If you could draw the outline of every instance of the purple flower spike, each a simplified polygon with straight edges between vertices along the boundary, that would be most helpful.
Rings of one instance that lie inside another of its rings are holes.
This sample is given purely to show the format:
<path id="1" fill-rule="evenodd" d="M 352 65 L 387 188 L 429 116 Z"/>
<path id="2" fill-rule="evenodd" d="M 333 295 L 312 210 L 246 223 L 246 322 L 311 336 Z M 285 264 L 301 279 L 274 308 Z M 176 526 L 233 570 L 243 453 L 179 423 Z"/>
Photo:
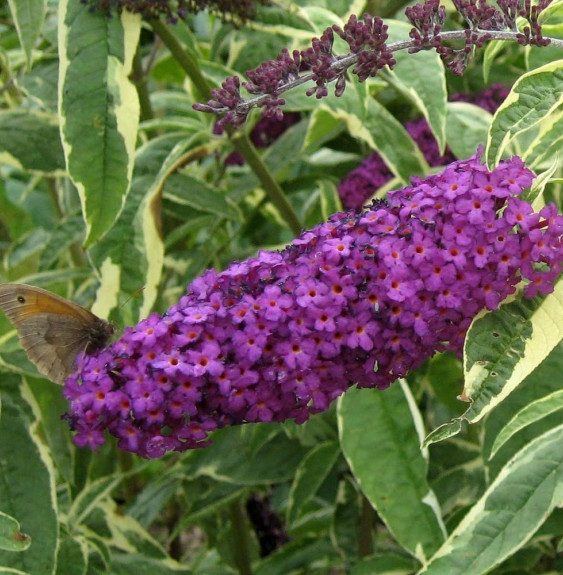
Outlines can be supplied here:
<path id="1" fill-rule="evenodd" d="M 251 422 L 305 421 L 311 414 L 326 410 L 332 401 L 353 385 L 383 389 L 438 351 L 448 349 L 461 354 L 466 331 L 474 315 L 483 308 L 494 309 L 526 279 L 525 296 L 550 292 L 561 269 L 563 220 L 552 204 L 537 213 L 517 196 L 532 183 L 533 175 L 516 156 L 489 172 L 477 156 L 450 164 L 443 172 L 425 179 L 414 178 L 412 185 L 389 194 L 388 201 L 378 201 L 360 211 L 336 213 L 326 222 L 304 233 L 282 252 L 260 252 L 258 257 L 235 263 L 219 274 L 211 269 L 191 283 L 186 294 L 160 318 L 156 313 L 133 328 L 127 328 L 121 338 L 96 355 L 82 357 L 80 368 L 65 384 L 64 393 L 71 405 L 66 417 L 75 432 L 75 444 L 95 449 L 103 442 L 105 429 L 118 438 L 120 447 L 144 457 L 159 457 L 171 450 L 181 451 L 209 445 L 208 433 L 214 429 Z"/>

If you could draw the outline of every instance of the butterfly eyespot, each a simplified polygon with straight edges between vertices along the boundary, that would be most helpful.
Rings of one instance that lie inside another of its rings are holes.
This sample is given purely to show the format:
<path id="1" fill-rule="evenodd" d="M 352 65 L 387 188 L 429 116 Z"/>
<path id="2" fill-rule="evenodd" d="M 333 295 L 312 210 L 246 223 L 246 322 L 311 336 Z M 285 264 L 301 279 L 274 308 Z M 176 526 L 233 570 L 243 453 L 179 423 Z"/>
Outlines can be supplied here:
<path id="1" fill-rule="evenodd" d="M 19 303 L 25 303 L 25 297 L 20 295 L 17 299 Z"/>

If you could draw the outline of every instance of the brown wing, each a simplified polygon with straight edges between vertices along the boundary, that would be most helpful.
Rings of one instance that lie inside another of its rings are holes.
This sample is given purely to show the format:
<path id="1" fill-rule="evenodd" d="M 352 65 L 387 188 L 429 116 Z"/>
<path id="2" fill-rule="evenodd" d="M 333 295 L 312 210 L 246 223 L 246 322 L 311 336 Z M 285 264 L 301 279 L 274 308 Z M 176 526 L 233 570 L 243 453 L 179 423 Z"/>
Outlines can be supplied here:
<path id="1" fill-rule="evenodd" d="M 18 330 L 19 339 L 29 358 L 37 367 L 39 371 L 56 383 L 62 384 L 65 380 L 75 369 L 74 363 L 78 353 L 85 350 L 88 344 L 88 338 L 87 333 L 78 321 L 68 316 L 57 316 L 53 314 L 40 314 L 29 318 L 20 323 Z"/>
<path id="2" fill-rule="evenodd" d="M 99 318 L 82 307 L 57 295 L 38 287 L 15 283 L 0 284 L 0 307 L 15 327 L 17 327 L 17 321 L 41 313 L 49 313 L 60 314 L 79 318 L 87 323 Z"/>
<path id="3" fill-rule="evenodd" d="M 81 307 L 45 290 L 22 284 L 1 284 L 0 289 L 0 306 L 16 329 L 21 343 L 31 361 L 35 364 L 39 371 L 53 381 L 62 384 L 69 375 L 75 371 L 75 358 L 80 351 L 93 351 L 103 346 L 113 331 L 113 326 Z"/>

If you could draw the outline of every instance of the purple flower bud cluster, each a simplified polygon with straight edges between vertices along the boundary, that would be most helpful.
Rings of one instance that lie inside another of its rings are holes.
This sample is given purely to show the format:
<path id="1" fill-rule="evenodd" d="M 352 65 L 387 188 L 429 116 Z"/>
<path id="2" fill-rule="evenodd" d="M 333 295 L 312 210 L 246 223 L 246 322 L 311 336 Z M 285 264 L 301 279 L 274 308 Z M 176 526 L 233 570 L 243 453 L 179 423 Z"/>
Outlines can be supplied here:
<path id="1" fill-rule="evenodd" d="M 528 20 L 529 26 L 524 27 L 523 34 L 518 34 L 518 42 L 523 45 L 547 46 L 552 40 L 543 37 L 541 26 L 539 23 L 539 16 L 544 9 L 551 4 L 552 0 L 539 0 L 538 4 L 531 6 L 531 0 L 525 0 L 524 6 L 519 10 L 519 15 Z"/>
<path id="2" fill-rule="evenodd" d="M 356 168 L 343 178 L 338 188 L 339 195 L 345 208 L 361 208 L 374 194 L 377 190 L 392 178 L 392 174 L 378 152 L 374 152 Z M 405 128 L 421 150 L 429 166 L 438 166 L 448 164 L 456 159 L 448 148 L 442 156 L 428 122 L 423 118 L 419 118 L 413 121 L 405 123 Z M 458 101 L 469 102 L 479 106 L 493 114 L 509 93 L 509 89 L 501 84 L 494 84 L 478 94 L 455 93 L 451 96 L 450 101 Z"/>
<path id="3" fill-rule="evenodd" d="M 257 257 L 233 264 L 220 274 L 211 269 L 193 281 L 180 301 L 161 316 L 154 314 L 133 328 L 127 328 L 121 338 L 95 355 L 81 357 L 79 370 L 65 382 L 64 394 L 71 404 L 67 419 L 76 433 L 74 442 L 95 448 L 104 442 L 104 429 L 119 439 L 119 447 L 146 457 L 159 457 L 169 450 L 181 451 L 207 445 L 210 430 L 251 422 L 280 422 L 291 418 L 302 424 L 313 413 L 322 411 L 353 384 L 383 389 L 441 349 L 461 352 L 465 333 L 474 315 L 484 308 L 495 309 L 523 278 L 528 279 L 525 296 L 551 292 L 563 258 L 563 218 L 552 204 L 537 213 L 518 196 L 532 181 L 533 175 L 516 156 L 489 172 L 476 156 L 450 165 L 442 172 L 426 179 L 414 178 L 411 185 L 362 210 L 334 214 L 327 222 L 305 232 L 281 252 L 260 252 Z"/>
<path id="4" fill-rule="evenodd" d="M 480 0 L 453 0 L 454 5 L 459 13 L 463 16 L 472 29 L 480 28 L 486 30 L 503 30 L 506 26 L 503 14 L 493 6 L 489 6 L 486 1 Z"/>
<path id="5" fill-rule="evenodd" d="M 335 96 L 341 96 L 346 88 L 347 71 L 351 68 L 361 81 L 374 76 L 385 66 L 393 68 L 396 62 L 392 55 L 395 50 L 407 49 L 411 53 L 434 48 L 448 68 L 458 75 L 463 74 L 475 51 L 493 37 L 493 32 L 511 30 L 520 44 L 547 45 L 551 41 L 543 36 L 538 16 L 553 0 L 541 0 L 533 7 L 530 0 L 497 0 L 498 9 L 488 4 L 486 0 L 454 0 L 455 7 L 468 23 L 469 28 L 462 32 L 442 32 L 446 11 L 439 0 L 426 0 L 406 9 L 405 14 L 413 26 L 409 34 L 411 41 L 387 44 L 387 27 L 380 18 L 365 14 L 360 18 L 352 14 L 343 28 L 335 25 L 326 29 L 320 37 L 312 40 L 311 47 L 301 51 L 295 50 L 291 55 L 286 48 L 275 58 L 246 73 L 249 80 L 243 85 L 254 98 L 245 100 L 240 93 L 240 80 L 236 77 L 228 77 L 220 89 L 212 90 L 210 99 L 205 103 L 197 103 L 192 107 L 198 111 L 221 115 L 220 124 L 238 127 L 245 122 L 249 112 L 254 107 L 263 107 L 266 115 L 278 117 L 282 114 L 280 107 L 285 104 L 282 94 L 298 86 L 312 81 L 316 84 L 305 93 L 321 98 L 328 94 L 328 83 L 335 82 Z M 335 33 L 348 44 L 349 53 L 336 55 L 333 51 Z M 516 20 L 518 14 L 530 22 L 521 33 L 517 33 Z M 447 43 L 452 39 L 463 40 L 463 47 L 455 48 Z"/>
<path id="6" fill-rule="evenodd" d="M 319 99 L 328 95 L 328 83 L 336 80 L 335 91 L 337 96 L 343 95 L 346 85 L 346 73 L 349 67 L 355 65 L 352 71 L 362 81 L 373 76 L 385 66 L 393 67 L 396 63 L 386 45 L 388 28 L 380 18 L 365 14 L 360 20 L 355 14 L 351 16 L 343 29 L 335 25 L 326 29 L 320 37 L 313 39 L 309 48 L 300 51 L 294 50 L 291 55 L 287 49 L 283 49 L 277 57 L 246 73 L 249 81 L 242 83 L 250 94 L 262 96 L 251 103 L 241 97 L 239 77 L 229 77 L 223 83 L 221 88 L 212 90 L 210 99 L 206 104 L 196 103 L 193 107 L 198 111 L 223 114 L 219 122 L 223 126 L 229 124 L 237 127 L 244 123 L 251 108 L 255 106 L 264 107 L 264 115 L 280 117 L 282 113 L 279 107 L 286 103 L 280 95 L 291 87 L 293 83 L 303 83 L 311 80 L 316 84 L 306 92 L 308 96 L 314 95 Z M 344 61 L 345 57 L 332 53 L 335 33 L 347 43 L 353 56 Z"/>
<path id="7" fill-rule="evenodd" d="M 436 42 L 445 21 L 446 13 L 445 7 L 440 5 L 440 0 L 428 0 L 423 4 L 417 4 L 411 7 L 406 7 L 405 14 L 408 20 L 413 24 L 414 28 L 410 31 L 409 35 L 414 41 L 414 47 L 409 49 L 409 53 L 415 53 L 423 49 L 435 48 L 440 44 Z"/>
<path id="8" fill-rule="evenodd" d="M 360 209 L 375 193 L 380 188 L 394 177 L 382 157 L 377 152 L 373 152 L 342 179 L 338 187 L 338 191 L 342 205 L 346 209 Z M 421 118 L 419 122 L 424 121 Z"/>
<path id="9" fill-rule="evenodd" d="M 420 30 L 430 31 L 432 24 L 433 13 L 429 10 L 424 11 L 419 8 L 415 14 L 417 18 L 411 20 L 416 29 L 411 36 L 417 43 L 415 49 L 434 47 L 446 65 L 457 75 L 462 75 L 473 55 L 474 49 L 481 47 L 491 38 L 491 34 L 481 30 L 498 31 L 507 29 L 517 33 L 516 18 L 518 14 L 530 22 L 517 37 L 518 42 L 523 45 L 529 45 L 545 46 L 551 43 L 549 39 L 544 38 L 538 20 L 539 15 L 553 0 L 540 0 L 537 5 L 531 6 L 531 0 L 499 0 L 497 4 L 500 10 L 493 6 L 487 4 L 487 0 L 453 0 L 455 8 L 464 18 L 470 27 L 465 34 L 465 44 L 463 48 L 457 49 L 443 43 L 440 37 L 440 27 L 437 28 L 437 34 L 432 38 L 429 34 L 421 35 Z M 427 0 L 427 3 L 434 4 L 439 0 Z"/>
<path id="10" fill-rule="evenodd" d="M 140 13 L 146 21 L 157 19 L 162 15 L 166 18 L 168 23 L 175 24 L 180 19 L 185 19 L 188 13 L 197 13 L 204 10 L 220 15 L 223 20 L 229 20 L 236 24 L 243 24 L 246 20 L 254 18 L 257 4 L 265 4 L 268 0 L 136 0 L 80 0 L 85 4 L 89 4 L 93 10 L 98 10 L 110 14 L 112 9 L 119 11 L 124 9 L 134 13 Z"/>
<path id="11" fill-rule="evenodd" d="M 352 71 L 358 76 L 360 83 L 376 75 L 378 71 L 387 66 L 392 69 L 396 62 L 386 44 L 388 28 L 379 17 L 374 17 L 367 13 L 360 20 L 352 14 L 342 30 L 339 26 L 333 26 L 334 31 L 349 45 L 351 53 L 358 55 L 358 60 Z M 340 96 L 343 90 L 336 94 Z M 344 77 L 344 71 L 341 76 Z"/>

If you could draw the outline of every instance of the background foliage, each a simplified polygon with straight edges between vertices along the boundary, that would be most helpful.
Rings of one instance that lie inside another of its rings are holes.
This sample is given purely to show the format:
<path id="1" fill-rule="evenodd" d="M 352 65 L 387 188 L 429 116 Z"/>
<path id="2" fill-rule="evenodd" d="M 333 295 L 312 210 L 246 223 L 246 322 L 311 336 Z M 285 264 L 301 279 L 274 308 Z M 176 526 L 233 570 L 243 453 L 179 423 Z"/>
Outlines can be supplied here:
<path id="1" fill-rule="evenodd" d="M 486 143 L 489 162 L 516 152 L 540 175 L 536 206 L 548 199 L 561 203 L 561 168 L 556 164 L 563 131 L 563 62 L 560 50 L 497 42 L 486 45 L 463 78 L 448 73 L 435 53 L 397 53 L 398 67 L 362 84 L 351 82 L 342 98 L 308 99 L 301 88 L 287 95 L 287 109 L 300 118 L 260 154 L 268 174 L 226 160 L 242 141 L 212 134 L 214 119 L 191 109 L 202 98 L 198 77 L 216 87 L 225 77 L 257 66 L 285 46 L 302 48 L 325 28 L 365 9 L 364 2 L 343 0 L 288 1 L 258 7 L 255 19 L 238 28 L 202 11 L 171 27 L 127 12 L 107 16 L 78 1 L 11 0 L 0 9 L 0 279 L 40 285 L 76 301 L 123 327 L 175 302 L 190 281 L 208 267 L 220 269 L 261 249 L 276 249 L 296 237 L 289 217 L 271 197 L 267 177 L 279 184 L 303 227 L 310 227 L 341 208 L 338 181 L 376 149 L 394 174 L 388 190 L 432 169 L 402 124 L 421 115 L 427 119 L 442 152 L 447 144 L 459 159 L 474 154 L 477 143 Z M 66 423 L 59 418 L 66 408 L 60 388 L 38 377 L 4 316 L 0 317 L 0 572 L 30 574 L 213 573 L 344 573 L 517 574 L 562 571 L 563 426 L 560 422 L 563 319 L 563 293 L 558 285 L 554 294 L 527 302 L 513 301 L 475 321 L 467 338 L 464 362 L 443 354 L 386 391 L 351 390 L 331 409 L 300 426 L 263 424 L 222 429 L 208 448 L 149 462 L 119 452 L 111 441 L 96 454 L 74 447 Z M 478 92 L 491 83 L 517 84 L 496 116 L 470 104 L 446 102 L 453 92 Z M 391 40 L 407 39 L 409 28 L 397 1 L 367 3 L 388 18 Z M 544 16 L 544 36 L 563 37 L 563 3 L 555 1 Z M 469 407 L 455 398 L 464 390 L 475 399 Z M 452 28 L 463 26 L 449 4 Z"/>

